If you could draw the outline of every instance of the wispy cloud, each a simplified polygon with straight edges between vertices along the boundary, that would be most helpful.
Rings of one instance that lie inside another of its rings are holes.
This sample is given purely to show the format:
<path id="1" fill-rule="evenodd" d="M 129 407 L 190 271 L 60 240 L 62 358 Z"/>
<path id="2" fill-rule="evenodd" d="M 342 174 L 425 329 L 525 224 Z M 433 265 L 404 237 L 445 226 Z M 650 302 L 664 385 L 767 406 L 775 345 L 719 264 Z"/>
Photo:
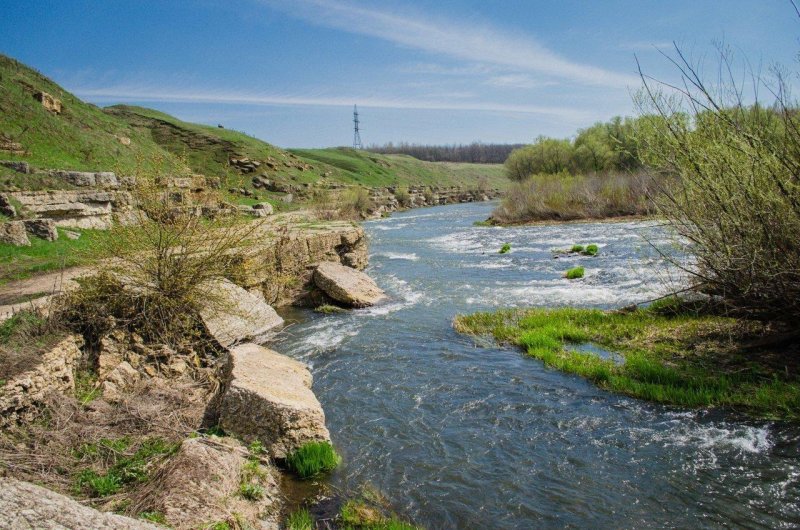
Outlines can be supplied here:
<path id="1" fill-rule="evenodd" d="M 475 101 L 461 101 L 456 97 L 442 99 L 380 98 L 355 95 L 349 96 L 310 96 L 258 94 L 239 92 L 211 91 L 157 88 L 150 86 L 118 86 L 99 89 L 75 87 L 71 90 L 80 97 L 99 102 L 167 102 L 283 106 L 351 106 L 355 103 L 362 107 L 395 109 L 450 110 L 485 112 L 498 112 L 517 113 L 553 116 L 579 123 L 593 117 L 590 113 L 571 108 Z"/>
<path id="2" fill-rule="evenodd" d="M 439 21 L 428 14 L 381 10 L 357 5 L 341 0 L 259 0 L 260 2 L 312 23 L 385 40 L 399 45 L 449 57 L 476 62 L 480 62 L 525 72 L 532 72 L 584 84 L 623 87 L 638 84 L 639 80 L 636 76 L 616 72 L 570 60 L 546 48 L 527 35 L 517 35 L 486 25 L 469 24 L 448 19 Z"/>
<path id="3" fill-rule="evenodd" d="M 484 83 L 488 85 L 501 88 L 514 88 L 527 89 L 538 88 L 557 85 L 557 83 L 553 81 L 546 81 L 540 80 L 528 75 L 522 74 L 509 74 L 505 75 L 499 75 L 488 78 Z"/>

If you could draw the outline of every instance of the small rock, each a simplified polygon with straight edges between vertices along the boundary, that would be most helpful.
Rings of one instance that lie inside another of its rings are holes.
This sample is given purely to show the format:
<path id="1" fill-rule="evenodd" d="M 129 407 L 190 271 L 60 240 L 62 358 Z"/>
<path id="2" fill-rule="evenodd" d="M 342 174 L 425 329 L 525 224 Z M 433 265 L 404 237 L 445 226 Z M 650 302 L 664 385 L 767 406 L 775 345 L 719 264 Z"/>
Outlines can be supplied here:
<path id="1" fill-rule="evenodd" d="M 25 224 L 23 221 L 11 221 L 0 224 L 0 243 L 5 243 L 17 246 L 32 246 L 26 231 Z"/>
<path id="2" fill-rule="evenodd" d="M 34 94 L 34 98 L 38 100 L 42 105 L 46 109 L 56 114 L 61 114 L 62 110 L 62 104 L 61 100 L 56 98 L 48 93 L 44 92 L 38 92 Z"/>
<path id="3" fill-rule="evenodd" d="M 72 240 L 76 240 L 80 238 L 82 233 L 66 230 L 65 229 L 64 234 L 68 239 Z"/>
<path id="4" fill-rule="evenodd" d="M 258 203 L 254 205 L 253 204 L 253 209 L 260 210 L 266 212 L 266 215 L 270 215 L 274 212 L 273 206 L 269 203 L 266 202 L 262 203 Z"/>
<path id="5" fill-rule="evenodd" d="M 281 197 L 280 200 L 285 203 L 292 203 L 294 198 L 293 196 L 294 195 L 290 193 Z"/>

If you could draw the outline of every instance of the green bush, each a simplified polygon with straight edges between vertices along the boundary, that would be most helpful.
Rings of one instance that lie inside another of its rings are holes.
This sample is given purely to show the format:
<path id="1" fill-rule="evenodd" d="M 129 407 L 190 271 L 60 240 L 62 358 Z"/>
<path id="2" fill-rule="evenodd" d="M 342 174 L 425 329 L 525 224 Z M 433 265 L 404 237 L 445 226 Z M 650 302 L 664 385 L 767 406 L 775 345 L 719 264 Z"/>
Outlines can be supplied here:
<path id="1" fill-rule="evenodd" d="M 287 456 L 286 460 L 286 464 L 288 468 L 296 473 L 300 478 L 309 478 L 333 471 L 341 463 L 341 457 L 337 454 L 332 445 L 328 442 L 309 442 Z"/>
<path id="2" fill-rule="evenodd" d="M 585 272 L 584 267 L 578 266 L 580 267 L 575 267 L 570 269 L 565 273 L 565 277 L 570 280 L 583 278 Z"/>
<path id="3" fill-rule="evenodd" d="M 599 250 L 599 249 L 598 245 L 594 244 L 589 244 L 582 252 L 586 255 L 590 256 L 594 256 L 598 254 Z"/>
<path id="4" fill-rule="evenodd" d="M 571 251 L 573 253 L 579 253 L 584 251 L 584 246 L 579 244 L 576 244 L 572 246 Z"/>
<path id="5" fill-rule="evenodd" d="M 511 248 L 511 247 L 510 243 L 504 243 L 499 251 L 500 254 L 504 254 L 510 252 Z"/>

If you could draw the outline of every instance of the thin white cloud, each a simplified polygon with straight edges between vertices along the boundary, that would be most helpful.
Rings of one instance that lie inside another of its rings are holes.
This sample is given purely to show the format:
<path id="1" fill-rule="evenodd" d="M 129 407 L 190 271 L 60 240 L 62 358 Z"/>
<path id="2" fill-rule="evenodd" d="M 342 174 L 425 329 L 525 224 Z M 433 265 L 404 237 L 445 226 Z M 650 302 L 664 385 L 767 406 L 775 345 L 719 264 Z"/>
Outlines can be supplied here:
<path id="1" fill-rule="evenodd" d="M 490 77 L 485 82 L 486 85 L 502 88 L 511 88 L 528 89 L 539 88 L 556 85 L 558 83 L 551 81 L 543 81 L 524 74 L 509 74 Z"/>
<path id="2" fill-rule="evenodd" d="M 451 20 L 436 20 L 427 13 L 400 13 L 364 7 L 340 0 L 259 0 L 260 2 L 312 23 L 385 40 L 403 46 L 472 62 L 480 62 L 525 72 L 532 72 L 584 84 L 617 87 L 638 85 L 640 79 L 634 75 L 619 73 L 569 60 L 544 47 L 528 36 L 516 35 L 485 25 L 468 24 Z"/>
<path id="3" fill-rule="evenodd" d="M 592 119 L 594 114 L 572 108 L 548 107 L 534 105 L 471 101 L 460 101 L 456 98 L 447 98 L 443 100 L 399 98 L 383 98 L 354 96 L 303 96 L 260 94 L 252 94 L 239 92 L 199 91 L 180 89 L 160 89 L 147 86 L 141 87 L 121 86 L 97 89 L 93 88 L 75 88 L 71 91 L 83 98 L 99 102 L 165 102 L 278 106 L 351 106 L 356 102 L 360 107 L 373 108 L 435 110 L 447 110 L 516 113 L 552 116 L 579 123 Z"/>

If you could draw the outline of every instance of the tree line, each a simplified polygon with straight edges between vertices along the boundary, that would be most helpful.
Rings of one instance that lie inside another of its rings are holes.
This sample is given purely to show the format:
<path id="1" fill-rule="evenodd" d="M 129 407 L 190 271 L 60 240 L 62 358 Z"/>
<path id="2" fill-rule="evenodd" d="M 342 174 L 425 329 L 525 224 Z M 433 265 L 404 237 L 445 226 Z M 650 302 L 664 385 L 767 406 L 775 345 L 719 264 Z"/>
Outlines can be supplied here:
<path id="1" fill-rule="evenodd" d="M 367 147 L 368 151 L 381 154 L 405 154 L 424 161 L 437 162 L 454 162 L 488 164 L 501 164 L 505 162 L 511 152 L 524 146 L 524 144 L 501 144 L 474 142 L 470 144 L 432 145 L 416 144 L 403 142 L 396 144 L 390 142 L 381 146 L 374 145 Z"/>

